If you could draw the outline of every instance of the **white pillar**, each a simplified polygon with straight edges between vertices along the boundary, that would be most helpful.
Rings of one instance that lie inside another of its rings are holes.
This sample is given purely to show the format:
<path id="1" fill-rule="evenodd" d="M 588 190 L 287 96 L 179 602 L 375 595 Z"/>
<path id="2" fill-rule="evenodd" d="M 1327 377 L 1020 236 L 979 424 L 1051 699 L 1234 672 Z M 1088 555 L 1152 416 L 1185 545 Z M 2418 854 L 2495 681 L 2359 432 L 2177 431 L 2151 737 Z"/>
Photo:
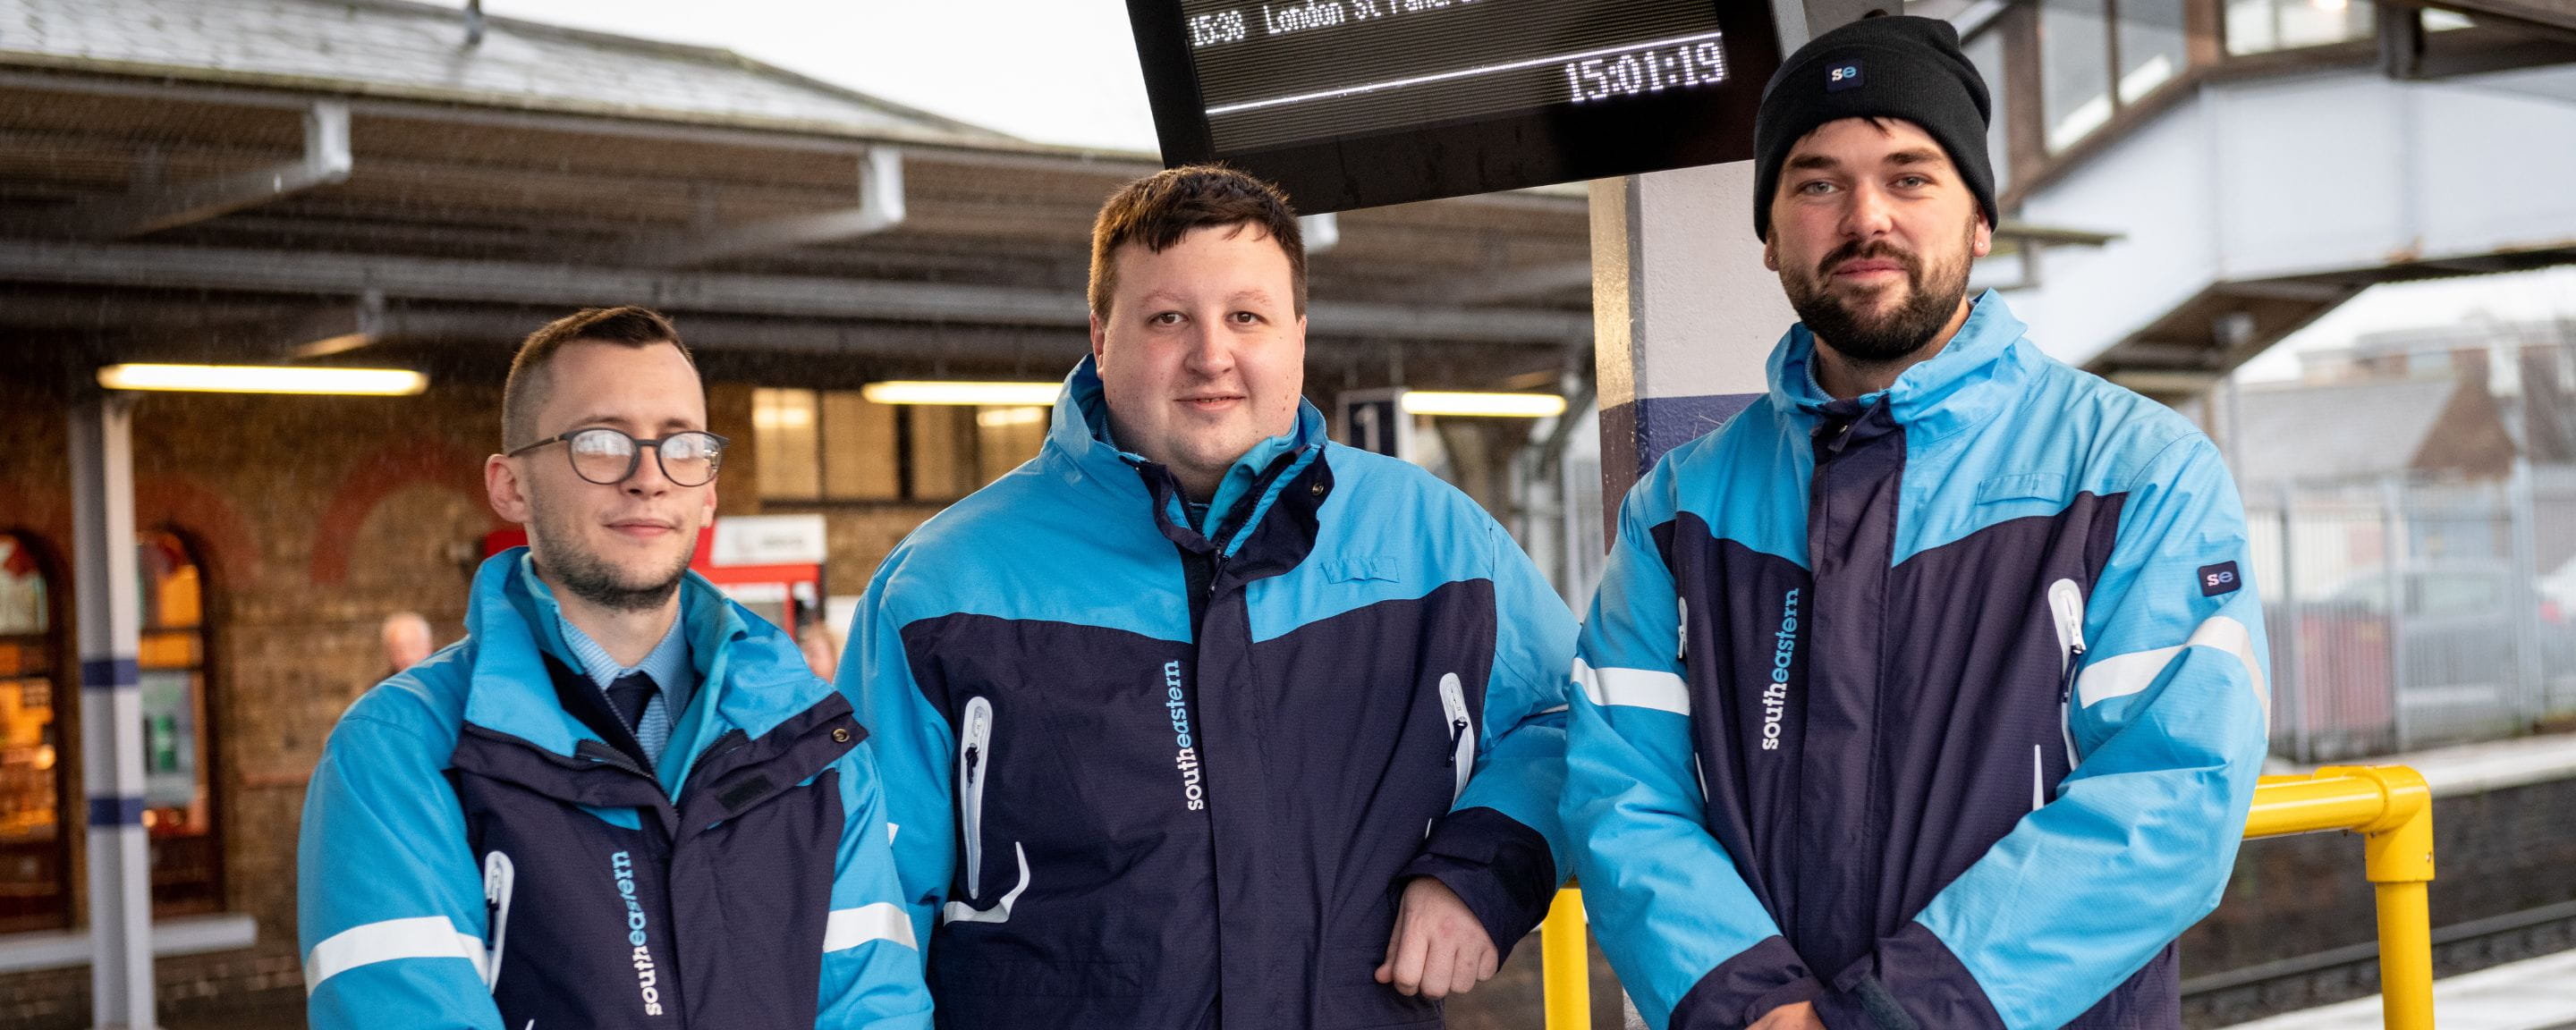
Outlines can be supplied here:
<path id="1" fill-rule="evenodd" d="M 1603 502 L 1612 515 L 1628 487 L 1665 451 L 1707 432 L 1766 391 L 1764 363 L 1776 340 L 1796 319 L 1775 275 L 1763 267 L 1761 243 L 1752 231 L 1753 164 L 1739 162 L 1595 181 L 1591 185 L 1591 232 L 1594 278 L 1595 355 L 1601 411 Z"/>
<path id="2" fill-rule="evenodd" d="M 87 800 L 87 907 L 92 948 L 93 1021 L 100 1030 L 148 1030 L 155 1027 L 148 844 L 141 821 L 146 787 L 137 664 L 140 610 L 131 462 L 131 397 L 109 393 L 91 395 L 73 405 L 69 433 L 73 494 L 77 619 L 81 664 L 82 774 Z"/>

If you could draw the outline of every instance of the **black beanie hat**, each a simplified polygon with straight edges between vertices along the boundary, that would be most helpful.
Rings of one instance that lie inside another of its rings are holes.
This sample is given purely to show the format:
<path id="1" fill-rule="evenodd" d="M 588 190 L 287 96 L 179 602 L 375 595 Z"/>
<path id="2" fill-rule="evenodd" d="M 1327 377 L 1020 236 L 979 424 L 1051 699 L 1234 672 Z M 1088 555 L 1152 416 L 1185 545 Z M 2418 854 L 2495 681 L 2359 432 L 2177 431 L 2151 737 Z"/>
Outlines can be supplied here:
<path id="1" fill-rule="evenodd" d="M 1898 15 L 1866 18 L 1832 30 L 1808 42 L 1787 59 L 1765 87 L 1755 122 L 1756 187 L 1754 217 L 1757 236 L 1767 240 L 1770 206 L 1782 166 L 1793 143 L 1824 123 L 1851 117 L 1897 118 L 1916 124 L 1942 146 L 1979 201 L 1990 228 L 1999 222 L 1986 136 L 1991 110 L 1988 90 L 1978 70 L 1963 54 L 1955 28 L 1944 20 Z"/>

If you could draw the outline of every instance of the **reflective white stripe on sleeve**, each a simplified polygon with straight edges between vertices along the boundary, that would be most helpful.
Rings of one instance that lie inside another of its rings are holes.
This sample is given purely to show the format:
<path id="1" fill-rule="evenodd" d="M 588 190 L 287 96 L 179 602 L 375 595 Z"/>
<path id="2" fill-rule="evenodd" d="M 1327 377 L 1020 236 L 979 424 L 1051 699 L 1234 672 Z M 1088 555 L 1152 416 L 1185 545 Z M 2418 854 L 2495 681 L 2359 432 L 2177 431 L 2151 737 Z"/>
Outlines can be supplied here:
<path id="1" fill-rule="evenodd" d="M 2184 645 L 2121 654 L 2093 661 L 2085 667 L 2078 678 L 2077 695 L 2085 708 L 2108 699 L 2136 694 L 2147 689 L 2186 646 L 2206 646 L 2234 655 L 2244 666 L 2260 710 L 2269 715 L 2269 687 L 2247 626 L 2232 617 L 2214 616 L 2197 626 Z"/>
<path id="2" fill-rule="evenodd" d="M 877 903 L 855 908 L 831 910 L 827 919 L 822 950 L 828 952 L 850 949 L 870 941 L 881 940 L 893 942 L 907 948 L 916 948 L 912 924 L 904 911 L 893 903 Z"/>
<path id="3" fill-rule="evenodd" d="M 450 920 L 439 915 L 390 920 L 361 925 L 334 935 L 316 944 L 306 958 L 305 975 L 308 995 L 333 976 L 354 968 L 391 960 L 453 958 L 464 959 L 472 963 L 478 980 L 484 977 L 485 946 L 481 937 L 457 932 Z"/>
<path id="4" fill-rule="evenodd" d="M 1688 688 L 1682 677 L 1670 672 L 1615 667 L 1595 669 L 1578 658 L 1573 669 L 1574 677 L 1582 686 L 1588 698 L 1597 706 L 1625 706 L 1655 709 L 1685 716 L 1690 714 Z"/>

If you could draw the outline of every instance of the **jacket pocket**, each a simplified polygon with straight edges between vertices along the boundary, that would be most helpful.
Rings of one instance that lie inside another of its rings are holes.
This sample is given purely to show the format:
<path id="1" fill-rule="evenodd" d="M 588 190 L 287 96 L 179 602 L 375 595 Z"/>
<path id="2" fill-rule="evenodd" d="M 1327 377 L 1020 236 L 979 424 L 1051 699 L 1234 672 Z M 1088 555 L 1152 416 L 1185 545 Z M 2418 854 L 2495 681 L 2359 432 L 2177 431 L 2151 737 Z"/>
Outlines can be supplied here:
<path id="1" fill-rule="evenodd" d="M 977 900 L 980 895 L 983 789 L 989 777 L 990 743 L 993 722 L 992 707 L 988 699 L 977 695 L 968 701 L 963 716 L 962 732 L 959 737 L 957 798 L 960 810 L 964 855 L 964 878 L 968 900 Z"/>
<path id="2" fill-rule="evenodd" d="M 972 903 L 980 901 L 984 830 L 983 797 L 993 764 L 992 741 L 995 719 L 990 700 L 978 695 L 967 702 L 959 741 L 957 801 L 963 842 L 966 901 L 949 901 L 941 911 L 942 923 L 962 921 L 992 923 L 1008 922 L 1014 905 L 1030 883 L 1030 869 L 1023 844 L 1013 844 L 1018 873 L 1017 883 L 990 908 L 978 909 Z"/>
<path id="3" fill-rule="evenodd" d="M 1477 748 L 1477 741 L 1473 718 L 1469 711 L 1462 683 L 1455 672 L 1443 674 L 1438 690 L 1452 744 L 1451 764 L 1454 778 L 1452 805 L 1463 795 L 1472 774 Z"/>
<path id="4" fill-rule="evenodd" d="M 491 928 L 490 939 L 487 944 L 484 968 L 487 989 L 496 989 L 500 977 L 512 897 L 515 887 L 515 865 L 505 852 L 495 849 L 486 855 L 484 865 L 484 886 L 488 924 Z"/>
<path id="5" fill-rule="evenodd" d="M 2081 587 L 2071 579 L 2058 579 L 2049 586 L 2047 598 L 2061 654 L 2061 672 L 2059 685 L 2060 729 L 2066 763 L 2070 772 L 2079 763 L 2071 728 L 2074 695 L 2086 651 L 2084 628 L 2086 601 Z"/>

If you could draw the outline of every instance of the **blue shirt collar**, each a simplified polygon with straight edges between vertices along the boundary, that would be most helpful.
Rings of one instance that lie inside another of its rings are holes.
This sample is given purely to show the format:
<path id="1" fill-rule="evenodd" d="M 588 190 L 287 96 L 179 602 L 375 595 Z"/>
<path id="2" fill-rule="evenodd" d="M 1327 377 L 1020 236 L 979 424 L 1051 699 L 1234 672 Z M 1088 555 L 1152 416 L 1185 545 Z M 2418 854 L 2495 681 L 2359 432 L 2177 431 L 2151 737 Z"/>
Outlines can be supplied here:
<path id="1" fill-rule="evenodd" d="M 666 707 L 676 721 L 678 714 L 686 709 L 697 679 L 683 618 L 675 617 L 661 640 L 638 664 L 623 667 L 599 644 L 565 617 L 549 586 L 535 574 L 531 555 L 522 555 L 522 570 L 532 599 L 553 618 L 566 647 L 587 677 L 603 691 L 620 677 L 640 670 L 650 677 L 663 696 Z"/>

